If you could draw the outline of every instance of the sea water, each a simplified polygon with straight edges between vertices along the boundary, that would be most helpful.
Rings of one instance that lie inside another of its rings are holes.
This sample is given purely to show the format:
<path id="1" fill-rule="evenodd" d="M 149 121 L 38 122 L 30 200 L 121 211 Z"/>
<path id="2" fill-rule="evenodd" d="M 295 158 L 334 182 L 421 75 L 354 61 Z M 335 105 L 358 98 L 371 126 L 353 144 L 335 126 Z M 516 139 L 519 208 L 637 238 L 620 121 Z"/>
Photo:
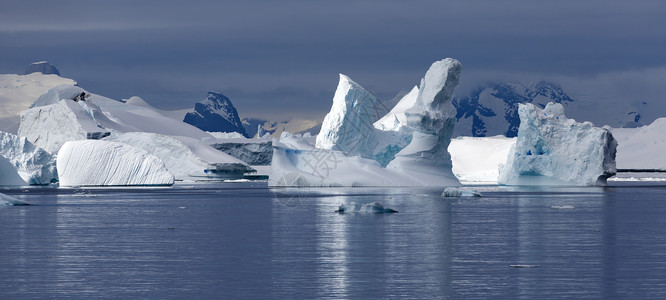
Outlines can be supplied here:
<path id="1" fill-rule="evenodd" d="M 666 187 L 658 184 L 613 183 L 608 187 L 576 188 L 545 188 L 474 186 L 484 197 L 441 197 L 442 189 L 376 188 L 269 189 L 264 182 L 233 183 L 179 184 L 169 188 L 44 188 L 0 189 L 1 192 L 32 203 L 32 206 L 0 207 L 0 299 L 55 298 L 256 299 L 341 298 L 366 299 L 439 298 L 462 299 L 488 298 L 530 299 L 565 298 L 586 299 L 665 299 L 666 291 Z M 378 202 L 399 212 L 381 214 L 335 213 L 339 205 Z"/>

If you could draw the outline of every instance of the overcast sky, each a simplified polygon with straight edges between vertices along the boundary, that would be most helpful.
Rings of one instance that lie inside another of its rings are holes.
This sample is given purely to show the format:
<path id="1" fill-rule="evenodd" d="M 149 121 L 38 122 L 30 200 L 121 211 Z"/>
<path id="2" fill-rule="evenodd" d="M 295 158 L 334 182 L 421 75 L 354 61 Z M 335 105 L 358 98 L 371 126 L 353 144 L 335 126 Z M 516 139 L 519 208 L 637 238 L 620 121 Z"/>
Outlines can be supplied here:
<path id="1" fill-rule="evenodd" d="M 590 82 L 612 79 L 627 86 L 629 96 L 652 99 L 663 95 L 666 76 L 666 1 L 565 0 L 553 1 L 512 0 L 504 1 L 396 1 L 378 0 L 356 1 L 193 1 L 4 1 L 0 3 L 0 73 L 22 73 L 30 62 L 47 60 L 57 66 L 63 76 L 74 79 L 86 90 L 116 99 L 138 95 L 154 106 L 164 109 L 190 108 L 210 90 L 222 92 L 231 99 L 241 115 L 267 118 L 322 117 L 329 110 L 339 73 L 344 73 L 382 99 L 388 99 L 401 90 L 408 90 L 418 82 L 432 62 L 447 57 L 457 58 L 464 65 L 460 92 L 484 80 L 524 80 L 559 79 L 572 89 L 594 96 L 598 87 Z M 631 82 L 625 82 L 623 74 L 631 74 Z M 586 82 L 587 86 L 575 86 L 575 82 Z"/>

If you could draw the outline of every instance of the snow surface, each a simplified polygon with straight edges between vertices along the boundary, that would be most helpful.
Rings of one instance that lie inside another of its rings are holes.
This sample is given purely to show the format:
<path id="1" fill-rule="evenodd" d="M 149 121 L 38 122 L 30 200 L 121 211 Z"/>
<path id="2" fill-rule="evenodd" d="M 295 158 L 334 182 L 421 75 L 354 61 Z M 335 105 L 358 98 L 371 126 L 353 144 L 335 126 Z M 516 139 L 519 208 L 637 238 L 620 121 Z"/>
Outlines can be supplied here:
<path id="1" fill-rule="evenodd" d="M 27 182 L 22 179 L 17 172 L 13 164 L 9 160 L 2 156 L 0 156 L 0 185 L 14 186 L 19 185 L 17 186 L 27 185 Z"/>
<path id="2" fill-rule="evenodd" d="M 498 181 L 498 171 L 499 165 L 505 164 L 511 147 L 515 144 L 517 138 L 509 138 L 502 136 L 495 136 L 493 137 L 460 137 L 452 139 L 448 149 L 452 158 L 452 170 L 456 177 L 463 183 L 478 182 L 492 183 Z"/>
<path id="3" fill-rule="evenodd" d="M 69 79 L 60 77 L 56 75 L 44 75 L 40 73 L 33 73 L 28 75 L 4 74 L 0 74 L 0 108 L 0 118 L 9 118 L 18 117 L 21 111 L 28 109 L 31 104 L 41 95 L 47 92 L 48 90 L 60 85 L 77 85 L 76 81 Z M 0 128 L 0 130 L 7 131 L 7 128 Z M 15 131 L 8 131 L 10 132 L 15 133 Z"/>
<path id="4" fill-rule="evenodd" d="M 578 123 L 564 115 L 564 109 L 561 104 L 549 103 L 543 110 L 532 104 L 523 104 L 519 105 L 520 124 L 517 140 L 508 157 L 506 165 L 499 168 L 499 183 L 507 185 L 578 185 L 587 186 L 605 184 L 608 177 L 613 176 L 616 172 L 615 156 L 617 143 L 608 129 L 594 127 L 591 122 Z"/>
<path id="5" fill-rule="evenodd" d="M 666 118 L 659 118 L 649 125 L 638 128 L 609 128 L 618 142 L 616 162 L 618 169 L 633 169 L 666 170 Z"/>
<path id="6" fill-rule="evenodd" d="M 167 155 L 162 148 L 168 148 L 178 152 L 180 157 L 195 155 L 197 159 L 185 160 L 179 165 L 171 165 L 177 178 L 182 180 L 228 177 L 242 177 L 243 173 L 255 171 L 240 160 L 219 151 L 202 142 L 216 140 L 213 136 L 193 126 L 162 115 L 138 98 L 134 97 L 122 102 L 90 93 L 78 87 L 58 86 L 40 97 L 29 110 L 23 112 L 19 133 L 37 145 L 52 153 L 57 153 L 61 146 L 68 141 L 103 138 L 109 136 L 113 139 L 115 135 L 132 132 L 144 132 L 156 135 L 129 135 L 118 138 L 131 145 L 139 146 L 167 160 Z M 75 101 L 82 93 L 86 95 L 83 100 Z M 166 145 L 172 141 L 174 145 Z"/>
<path id="7" fill-rule="evenodd" d="M 148 185 L 152 186 L 165 185 L 173 185 L 174 177 L 159 158 L 141 149 L 126 144 L 95 140 L 86 140 L 84 141 L 70 141 L 65 143 L 60 150 L 57 159 L 57 167 L 61 186 L 127 186 Z"/>
<path id="8" fill-rule="evenodd" d="M 58 178 L 57 174 L 55 157 L 43 149 L 37 147 L 31 143 L 24 137 L 20 137 L 10 133 L 0 132 L 0 156 L 7 158 L 24 181 L 32 185 L 41 185 L 56 182 Z"/>
<path id="9" fill-rule="evenodd" d="M 377 121 L 372 125 L 379 130 L 388 131 L 399 131 L 403 125 L 407 123 L 405 112 L 414 106 L 416 102 L 419 91 L 418 86 L 414 86 L 412 90 L 400 99 L 396 105 L 383 117 Z"/>
<path id="10" fill-rule="evenodd" d="M 397 105 L 404 105 L 405 120 L 398 131 L 382 131 L 374 127 L 378 110 L 375 97 L 346 76 L 341 75 L 330 112 L 326 117 L 316 141 L 316 149 L 308 148 L 307 142 L 283 140 L 275 144 L 268 186 L 456 186 L 461 185 L 451 171 L 451 159 L 447 150 L 455 121 L 455 110 L 451 103 L 451 95 L 458 82 L 462 67 L 458 61 L 448 58 L 434 63 L 423 78 L 415 101 L 403 99 Z M 285 144 L 294 142 L 291 148 Z"/>

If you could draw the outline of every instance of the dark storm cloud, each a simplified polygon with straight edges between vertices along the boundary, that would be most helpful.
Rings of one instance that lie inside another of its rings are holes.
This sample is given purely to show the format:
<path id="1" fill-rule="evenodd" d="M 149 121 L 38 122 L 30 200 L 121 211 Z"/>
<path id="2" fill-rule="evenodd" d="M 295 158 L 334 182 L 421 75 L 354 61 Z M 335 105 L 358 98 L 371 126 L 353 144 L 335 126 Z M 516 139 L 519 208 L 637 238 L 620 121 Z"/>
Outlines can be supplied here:
<path id="1" fill-rule="evenodd" d="M 362 85 L 385 99 L 416 84 L 432 62 L 445 57 L 457 57 L 464 65 L 463 84 L 470 85 L 489 73 L 508 78 L 518 73 L 539 76 L 596 76 L 603 73 L 647 69 L 666 65 L 666 26 L 663 16 L 666 6 L 662 1 L 484 1 L 250 1 L 226 3 L 205 1 L 3 1 L 0 15 L 0 73 L 19 73 L 32 61 L 46 59 L 57 65 L 64 76 L 77 80 L 83 88 L 117 99 L 139 94 L 155 106 L 168 109 L 183 108 L 204 97 L 207 90 L 217 90 L 228 94 L 242 114 L 320 115 L 328 111 L 337 81 L 337 73 L 345 73 Z"/>

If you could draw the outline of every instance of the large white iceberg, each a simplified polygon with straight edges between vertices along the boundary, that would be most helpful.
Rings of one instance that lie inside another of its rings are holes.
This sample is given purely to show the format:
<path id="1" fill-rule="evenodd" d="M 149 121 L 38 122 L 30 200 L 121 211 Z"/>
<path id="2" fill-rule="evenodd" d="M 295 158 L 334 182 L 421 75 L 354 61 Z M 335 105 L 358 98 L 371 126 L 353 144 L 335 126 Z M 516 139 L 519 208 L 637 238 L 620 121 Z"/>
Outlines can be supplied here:
<path id="1" fill-rule="evenodd" d="M 55 163 L 55 159 L 51 154 L 29 142 L 25 137 L 20 137 L 13 134 L 0 131 L 0 156 L 9 160 L 23 180 L 28 183 L 34 185 L 42 185 L 56 182 L 58 178 Z"/>
<path id="2" fill-rule="evenodd" d="M 515 145 L 509 154 L 506 165 L 499 168 L 499 183 L 507 185 L 576 185 L 585 186 L 605 184 L 608 177 L 613 176 L 616 172 L 615 158 L 617 143 L 608 129 L 595 127 L 589 122 L 578 123 L 564 115 L 564 109 L 561 104 L 549 103 L 543 110 L 532 104 L 521 104 L 519 108 L 520 124 L 517 140 Z"/>
<path id="3" fill-rule="evenodd" d="M 141 149 L 125 144 L 113 142 L 93 140 L 67 141 L 61 148 L 57 157 L 57 166 L 61 186 L 132 186 L 141 185 L 146 186 L 173 185 L 174 177 L 159 158 Z"/>
<path id="4" fill-rule="evenodd" d="M 153 154 L 167 158 L 166 148 L 177 151 L 186 156 L 193 152 L 199 158 L 191 160 L 186 159 L 180 162 L 175 161 L 176 154 L 166 159 L 174 163 L 169 165 L 179 179 L 195 179 L 241 177 L 246 173 L 255 171 L 246 164 L 207 145 L 201 141 L 214 140 L 213 136 L 193 126 L 163 115 L 148 105 L 132 105 L 143 102 L 136 98 L 129 104 L 90 93 L 81 88 L 63 85 L 50 90 L 35 101 L 30 109 L 22 112 L 19 134 L 35 144 L 52 153 L 57 153 L 65 142 L 78 140 L 110 138 L 111 139 L 122 139 L 125 143 L 143 148 Z M 146 132 L 154 135 L 130 135 L 113 137 L 132 132 Z M 168 146 L 169 142 L 176 143 Z"/>
<path id="5" fill-rule="evenodd" d="M 451 154 L 452 160 L 452 170 L 455 175 L 463 184 L 475 182 L 496 183 L 498 180 L 498 169 L 500 165 L 505 164 L 510 150 L 516 142 L 516 138 L 509 138 L 502 136 L 496 136 L 492 137 L 458 137 L 452 139 L 448 149 Z"/>
<path id="6" fill-rule="evenodd" d="M 247 164 L 223 152 L 217 150 L 195 139 L 190 139 L 183 137 L 176 138 L 154 133 L 140 132 L 133 132 L 131 133 L 124 133 L 114 134 L 103 139 L 107 141 L 115 142 L 127 144 L 144 150 L 160 158 L 165 164 L 168 170 L 174 175 L 176 180 L 199 180 L 208 178 L 233 177 L 241 176 L 245 173 L 253 171 Z"/>
<path id="7" fill-rule="evenodd" d="M 309 148 L 300 146 L 296 150 L 279 143 L 275 144 L 269 186 L 456 186 L 460 184 L 451 171 L 451 158 L 447 150 L 455 121 L 455 110 L 451 103 L 451 95 L 458 82 L 462 67 L 457 60 L 448 58 L 434 63 L 423 78 L 415 99 L 413 94 L 404 97 L 389 114 L 400 124 L 389 126 L 377 124 L 377 98 L 342 74 L 330 113 L 326 117 L 314 147 Z M 379 120 L 391 119 L 386 117 Z"/>

